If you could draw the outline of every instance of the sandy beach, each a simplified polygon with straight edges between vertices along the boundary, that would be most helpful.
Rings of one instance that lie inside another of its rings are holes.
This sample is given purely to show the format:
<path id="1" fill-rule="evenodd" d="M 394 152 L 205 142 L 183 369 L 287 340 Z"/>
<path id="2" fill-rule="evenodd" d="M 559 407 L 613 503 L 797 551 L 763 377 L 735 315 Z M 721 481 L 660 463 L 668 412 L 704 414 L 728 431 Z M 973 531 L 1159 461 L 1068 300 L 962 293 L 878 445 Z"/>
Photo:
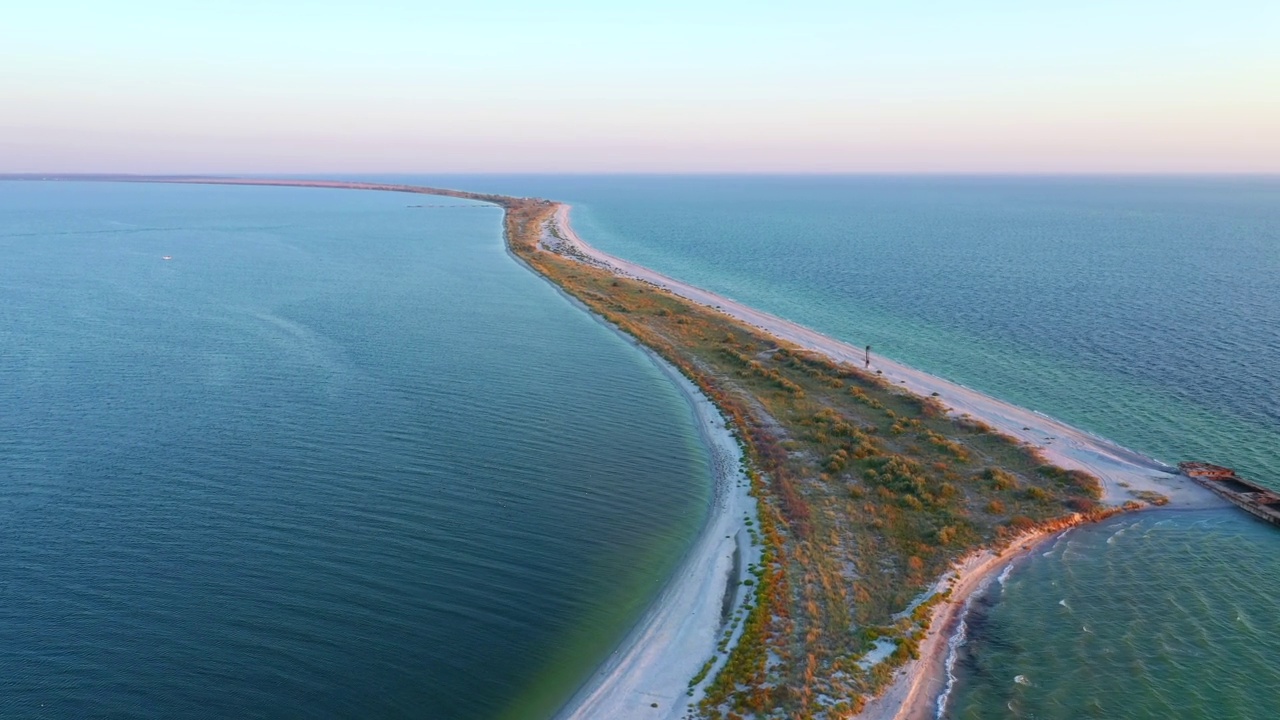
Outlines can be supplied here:
<path id="1" fill-rule="evenodd" d="M 710 461 L 713 485 L 706 524 L 662 591 L 619 645 L 555 716 L 555 720 L 591 720 L 598 718 L 681 720 L 704 695 L 704 691 L 728 657 L 716 650 L 732 616 L 751 598 L 742 583 L 747 567 L 761 560 L 761 548 L 752 541 L 746 521 L 758 522 L 756 501 L 750 494 L 750 483 L 743 470 L 741 447 L 716 405 L 670 363 L 619 329 L 618 334 L 644 352 L 679 389 L 689 405 Z M 691 685 L 691 681 L 710 659 L 714 662 L 700 683 Z M 561 290 L 565 298 L 590 314 L 590 308 Z M 730 648 L 742 631 L 739 623 L 733 626 Z M 527 267 L 523 260 L 511 252 L 512 259 Z"/>
<path id="2" fill-rule="evenodd" d="M 949 602 L 938 604 L 933 611 L 929 631 L 920 646 L 920 658 L 906 664 L 896 672 L 893 683 L 879 696 L 870 702 L 859 716 L 871 720 L 918 720 L 941 717 L 943 709 L 941 701 L 951 675 L 949 660 L 957 634 L 969 608 L 969 601 L 977 594 L 984 591 L 1005 568 L 1078 525 L 1087 522 L 1083 517 L 1078 516 L 1019 536 L 1001 550 L 986 549 L 970 555 L 956 564 L 952 572 L 939 579 L 933 588 L 933 593 L 951 589 Z"/>

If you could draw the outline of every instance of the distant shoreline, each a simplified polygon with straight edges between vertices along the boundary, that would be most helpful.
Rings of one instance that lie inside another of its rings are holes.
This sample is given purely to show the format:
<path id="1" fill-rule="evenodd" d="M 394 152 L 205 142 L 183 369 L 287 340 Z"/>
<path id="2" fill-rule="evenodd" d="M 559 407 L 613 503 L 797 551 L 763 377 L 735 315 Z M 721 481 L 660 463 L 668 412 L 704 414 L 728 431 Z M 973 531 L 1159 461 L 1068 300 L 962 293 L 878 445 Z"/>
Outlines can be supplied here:
<path id="1" fill-rule="evenodd" d="M 1022 408 L 876 355 L 868 366 L 887 381 L 922 397 L 933 397 L 944 403 L 952 414 L 979 421 L 1036 448 L 1047 461 L 1062 468 L 1087 471 L 1102 480 L 1105 502 L 1112 507 L 1141 501 L 1143 493 L 1167 496 L 1171 507 L 1221 506 L 1221 501 L 1157 461 L 1033 411 Z M 967 598 L 1014 557 L 1085 519 L 1078 516 L 1043 526 L 1006 544 L 1003 550 L 980 550 L 957 564 L 952 578 L 943 577 L 935 587 L 940 592 L 949 583 L 950 599 L 933 608 L 933 621 L 920 649 L 920 657 L 899 669 L 889 687 L 868 705 L 861 717 L 908 720 L 931 716 L 946 678 L 946 641 L 954 630 Z M 776 338 L 823 355 L 836 362 L 863 366 L 865 350 L 598 250 L 577 237 L 569 223 L 569 205 L 546 202 L 553 210 L 554 241 L 563 245 L 554 252 L 615 274 L 636 279 L 718 312 Z M 629 664 L 625 658 L 653 651 L 656 642 L 688 641 L 688 635 L 669 636 L 644 630 L 652 616 L 671 604 L 668 592 L 696 581 L 695 567 L 715 567 L 723 548 L 694 561 L 687 558 L 658 603 L 560 717 L 680 717 L 691 701 L 666 706 L 658 713 L 636 703 L 636 692 L 623 687 L 644 685 L 658 669 L 652 659 Z M 143 176 L 47 176 L 22 177 L 26 179 L 300 187 L 373 190 L 450 196 L 499 204 L 508 210 L 507 243 L 511 243 L 510 210 L 515 197 L 388 183 L 276 179 Z M 686 697 L 684 682 L 662 694 L 672 701 Z M 705 439 L 724 431 L 701 424 Z M 735 511 L 738 526 L 729 535 L 741 535 L 741 515 Z M 726 519 L 713 513 L 707 527 Z M 697 407 L 699 392 L 688 397 Z M 704 618 L 699 633 L 710 627 Z M 713 645 L 719 626 L 710 633 Z"/>

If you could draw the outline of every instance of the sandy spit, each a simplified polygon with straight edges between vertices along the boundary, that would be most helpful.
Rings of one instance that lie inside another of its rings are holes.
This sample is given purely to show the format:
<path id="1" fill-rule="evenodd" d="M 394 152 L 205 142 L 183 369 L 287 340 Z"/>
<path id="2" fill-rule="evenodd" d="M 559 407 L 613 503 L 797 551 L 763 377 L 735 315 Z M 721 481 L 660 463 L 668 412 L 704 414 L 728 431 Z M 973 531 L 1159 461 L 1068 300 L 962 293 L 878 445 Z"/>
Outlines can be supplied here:
<path id="1" fill-rule="evenodd" d="M 708 518 L 695 541 L 657 598 L 620 644 L 555 716 L 555 720 L 594 720 L 602 718 L 660 720 L 682 720 L 704 695 L 706 688 L 727 660 L 727 653 L 716 652 L 725 632 L 731 632 L 728 648 L 734 645 L 743 628 L 730 620 L 751 598 L 750 590 L 741 584 L 747 567 L 760 561 L 762 548 L 752 540 L 747 523 L 757 524 L 757 509 L 744 468 L 741 447 L 717 406 L 674 366 L 619 329 L 617 333 L 643 351 L 679 389 L 689 405 L 711 463 L 713 486 Z M 690 683 L 708 661 L 713 664 L 698 684 Z M 592 311 L 568 293 L 564 296 L 587 312 Z M 513 258 L 529 267 L 515 254 Z"/>
<path id="2" fill-rule="evenodd" d="M 1085 470 L 1102 480 L 1105 503 L 1116 505 L 1135 499 L 1134 492 L 1152 491 L 1170 498 L 1169 508 L 1218 507 L 1225 503 L 1166 464 L 1029 409 L 1019 407 L 957 384 L 873 354 L 869 367 L 894 384 L 922 396 L 935 396 L 959 416 L 969 416 L 1034 447 L 1050 462 L 1064 468 Z M 963 618 L 966 600 L 986 587 L 999 572 L 1011 562 L 1080 520 L 1073 520 L 1026 535 L 1000 551 L 984 550 L 958 562 L 950 573 L 939 580 L 938 589 L 951 588 L 950 600 L 936 606 L 929 632 L 921 645 L 921 658 L 901 668 L 889 688 L 869 704 L 861 716 L 875 720 L 914 720 L 939 716 L 938 700 L 946 684 L 949 643 Z M 651 284 L 683 298 L 718 311 L 785 341 L 841 362 L 865 366 L 864 349 L 603 252 L 583 241 L 569 223 L 569 204 L 558 205 L 547 247 L 595 266 Z"/>
<path id="3" fill-rule="evenodd" d="M 1117 505 L 1134 498 L 1130 491 L 1150 490 L 1167 495 L 1174 507 L 1217 506 L 1223 504 L 1210 493 L 1179 474 L 1175 468 L 1037 412 L 1007 403 L 956 383 L 914 369 L 873 353 L 869 367 L 897 386 L 923 396 L 935 395 L 957 415 L 970 416 L 1037 448 L 1051 462 L 1067 469 L 1080 469 L 1096 475 L 1104 484 L 1104 501 Z M 678 296 L 716 310 L 783 340 L 838 361 L 864 366 L 864 349 L 822 334 L 805 327 L 600 251 L 578 237 L 569 223 L 569 206 L 561 203 L 556 212 L 557 233 L 574 254 L 595 265 L 651 284 Z"/>

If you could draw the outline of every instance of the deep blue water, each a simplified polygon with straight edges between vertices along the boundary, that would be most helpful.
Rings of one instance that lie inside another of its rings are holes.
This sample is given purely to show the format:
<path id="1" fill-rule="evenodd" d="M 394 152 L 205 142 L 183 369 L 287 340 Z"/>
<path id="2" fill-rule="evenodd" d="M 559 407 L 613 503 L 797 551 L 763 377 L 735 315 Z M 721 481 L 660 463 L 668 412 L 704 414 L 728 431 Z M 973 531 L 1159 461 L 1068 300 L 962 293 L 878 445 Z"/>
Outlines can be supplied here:
<path id="1" fill-rule="evenodd" d="M 619 639 L 694 536 L 707 508 L 708 470 L 686 403 L 647 358 L 505 255 L 496 207 L 408 208 L 414 196 L 334 190 L 6 182 L 0 193 L 0 718 L 363 717 L 461 718 L 546 716 Z"/>
<path id="2" fill-rule="evenodd" d="M 1062 419 L 1169 462 L 1196 458 L 1231 465 L 1260 482 L 1280 485 L 1280 178 L 786 177 L 474 177 L 425 180 L 570 201 L 580 235 L 605 250 L 857 344 L 871 343 L 879 353 Z M 1138 529 L 1107 542 L 1129 519 L 1081 531 L 1066 550 L 1020 565 L 971 638 L 949 711 L 954 717 L 1272 717 L 1280 697 L 1280 629 L 1273 620 L 1280 593 L 1280 532 L 1232 511 L 1149 514 Z"/>

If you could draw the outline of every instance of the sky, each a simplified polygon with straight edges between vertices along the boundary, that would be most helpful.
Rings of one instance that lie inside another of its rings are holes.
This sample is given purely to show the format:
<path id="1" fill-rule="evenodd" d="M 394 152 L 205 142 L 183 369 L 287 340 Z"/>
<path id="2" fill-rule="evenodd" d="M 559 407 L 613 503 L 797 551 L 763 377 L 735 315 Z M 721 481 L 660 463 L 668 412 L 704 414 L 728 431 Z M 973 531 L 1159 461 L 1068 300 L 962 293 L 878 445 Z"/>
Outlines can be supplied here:
<path id="1" fill-rule="evenodd" d="M 949 173 L 1280 173 L 1280 0 L 869 1 L 499 2 L 224 0 L 120 0 L 88 2 L 0 0 L 0 172 L 274 173 L 582 172 Z"/>

